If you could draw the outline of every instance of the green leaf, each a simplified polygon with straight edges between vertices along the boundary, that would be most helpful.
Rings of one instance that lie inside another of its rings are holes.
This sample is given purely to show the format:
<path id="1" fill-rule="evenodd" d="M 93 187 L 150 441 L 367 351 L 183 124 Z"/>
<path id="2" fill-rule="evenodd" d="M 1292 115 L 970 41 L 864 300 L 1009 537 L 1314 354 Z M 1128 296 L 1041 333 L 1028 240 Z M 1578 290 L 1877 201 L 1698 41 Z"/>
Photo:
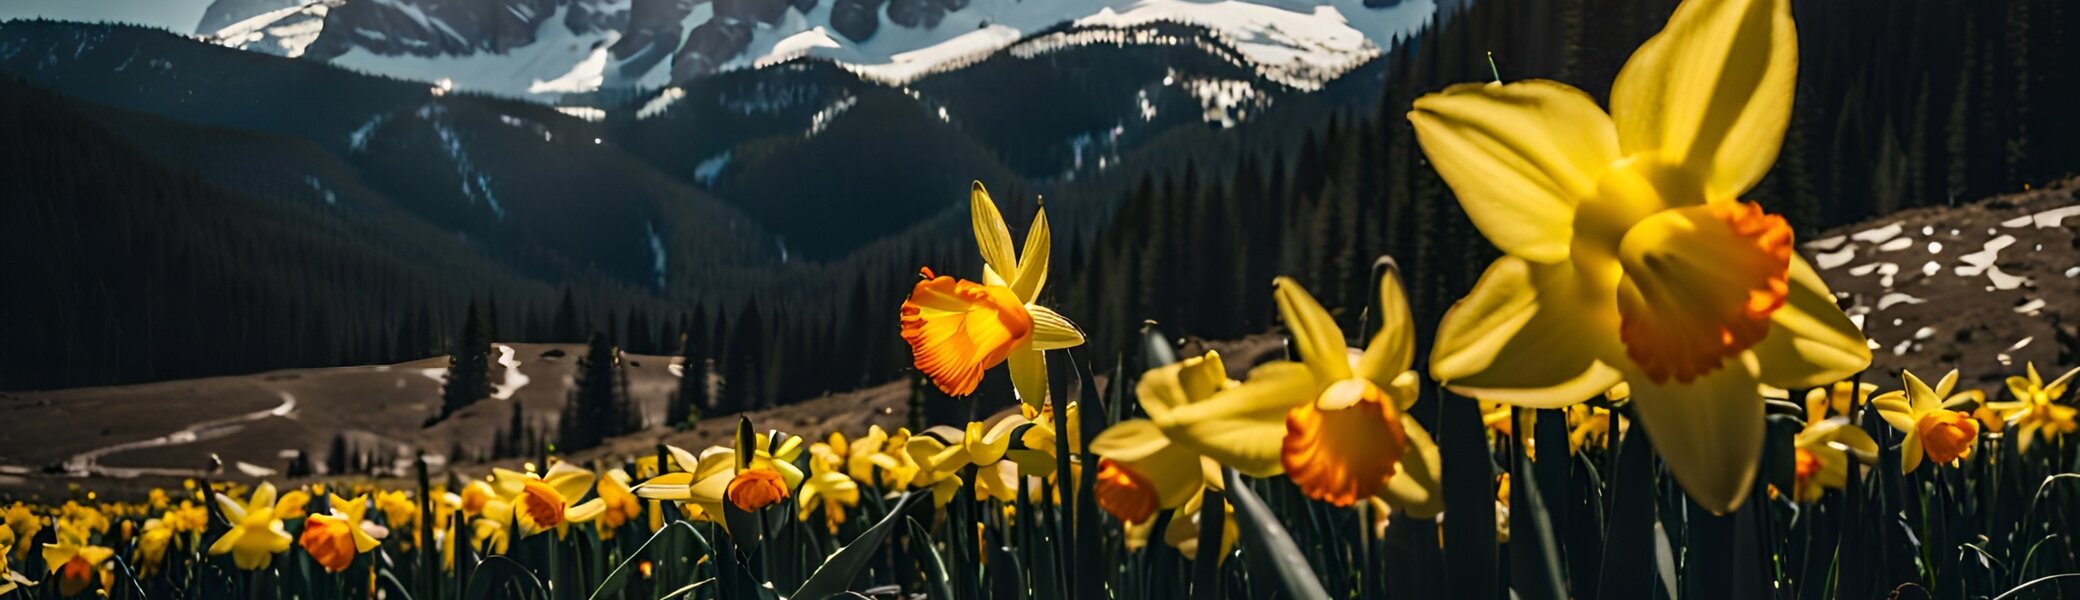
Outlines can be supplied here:
<path id="1" fill-rule="evenodd" d="M 1240 542 L 1253 573 L 1268 574 L 1274 579 L 1283 597 L 1305 600 L 1326 600 L 1328 595 L 1298 547 L 1281 524 L 1280 519 L 1255 493 L 1249 490 L 1236 472 L 1228 470 L 1226 489 L 1236 509 Z"/>
<path id="2" fill-rule="evenodd" d="M 1514 596 L 1526 600 L 1559 600 L 1566 597 L 1560 554 L 1556 544 L 1550 520 L 1545 508 L 1545 500 L 1539 489 L 1537 471 L 1519 445 L 1516 470 L 1511 479 L 1510 570 Z M 1564 451 L 1564 446 L 1550 447 L 1547 452 Z M 1562 459 L 1553 456 L 1549 461 L 1565 464 Z M 1546 419 L 1565 423 L 1561 418 Z"/>
<path id="3" fill-rule="evenodd" d="M 611 571 L 589 597 L 595 600 L 610 597 L 620 592 L 626 584 L 630 574 L 653 544 L 670 543 L 669 536 L 676 532 L 683 532 L 699 543 L 702 550 L 710 555 L 714 554 L 707 542 L 687 521 L 673 521 L 660 530 L 627 556 L 624 560 Z"/>
<path id="4" fill-rule="evenodd" d="M 2033 580 L 2025 583 L 2007 591 L 1996 597 L 1992 600 L 2007 600 L 2018 597 L 2017 594 L 2036 587 L 2040 584 L 2057 580 L 2080 577 L 2080 573 L 2068 573 L 2048 576 Z"/>
<path id="5" fill-rule="evenodd" d="M 819 600 L 846 592 L 852 582 L 880 548 L 895 524 L 904 520 L 906 512 L 921 498 L 929 498 L 929 489 L 907 493 L 884 518 L 830 557 L 789 597 L 804 600 Z"/>
<path id="6" fill-rule="evenodd" d="M 905 517 L 910 529 L 909 541 L 912 553 L 918 556 L 923 565 L 927 581 L 924 590 L 928 598 L 935 600 L 951 600 L 955 598 L 941 554 L 931 539 L 928 529 L 913 518 Z"/>
<path id="7" fill-rule="evenodd" d="M 1623 598 L 1648 598 L 1652 596 L 1653 573 L 1639 568 L 1652 562 L 1656 554 L 1656 510 L 1654 473 L 1650 447 L 1643 430 L 1636 428 L 1622 438 L 1611 476 L 1611 506 L 1606 524 L 1604 559 L 1598 590 L 1604 597 Z"/>
<path id="8" fill-rule="evenodd" d="M 468 587 L 462 596 L 463 600 L 483 600 L 507 597 L 496 593 L 510 586 L 517 588 L 522 598 L 548 598 L 547 590 L 539 579 L 530 571 L 519 563 L 504 556 L 492 556 L 486 558 L 478 564 Z"/>
<path id="9" fill-rule="evenodd" d="M 1447 588 L 1462 597 L 1487 599 L 1499 597 L 1495 529 L 1495 477 L 1485 430 L 1476 401 L 1439 390 L 1440 409 L 1438 442 L 1442 461 L 1442 491 L 1449 516 L 1441 525 Z"/>

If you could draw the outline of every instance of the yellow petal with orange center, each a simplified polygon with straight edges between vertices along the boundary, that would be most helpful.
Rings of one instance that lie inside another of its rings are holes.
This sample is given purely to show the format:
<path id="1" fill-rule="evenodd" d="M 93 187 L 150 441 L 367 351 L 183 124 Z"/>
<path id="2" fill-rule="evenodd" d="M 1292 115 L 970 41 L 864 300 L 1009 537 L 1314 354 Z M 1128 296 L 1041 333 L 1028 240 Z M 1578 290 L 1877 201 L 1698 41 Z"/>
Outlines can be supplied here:
<path id="1" fill-rule="evenodd" d="M 949 395 L 963 396 L 973 393 L 986 370 L 1004 362 L 1013 349 L 1029 341 L 1033 330 L 1033 318 L 1010 289 L 999 286 L 988 286 L 944 276 L 932 277 L 930 270 L 925 270 L 926 280 L 919 282 L 901 308 L 901 334 L 912 350 L 915 366 L 932 379 L 937 387 Z"/>
<path id="2" fill-rule="evenodd" d="M 525 536 L 554 528 L 564 522 L 566 503 L 564 496 L 553 487 L 541 480 L 529 479 L 523 483 L 523 489 L 514 502 L 514 513 L 522 528 Z"/>
<path id="3" fill-rule="evenodd" d="M 1652 381 L 1688 383 L 1723 366 L 1726 359 L 1757 344 L 1769 331 L 1771 314 L 1782 306 L 1787 293 L 1792 234 L 1787 222 L 1751 203 L 1715 203 L 1662 211 L 1635 226 L 1622 240 L 1619 253 L 1626 275 L 1619 288 L 1620 336 L 1625 342 L 1627 354 Z"/>
<path id="4" fill-rule="evenodd" d="M 1308 497 L 1346 507 L 1377 492 L 1392 476 L 1406 446 L 1406 434 L 1392 399 L 1380 388 L 1363 379 L 1347 379 L 1331 385 L 1318 400 L 1294 408 L 1288 413 L 1282 460 L 1286 473 Z"/>

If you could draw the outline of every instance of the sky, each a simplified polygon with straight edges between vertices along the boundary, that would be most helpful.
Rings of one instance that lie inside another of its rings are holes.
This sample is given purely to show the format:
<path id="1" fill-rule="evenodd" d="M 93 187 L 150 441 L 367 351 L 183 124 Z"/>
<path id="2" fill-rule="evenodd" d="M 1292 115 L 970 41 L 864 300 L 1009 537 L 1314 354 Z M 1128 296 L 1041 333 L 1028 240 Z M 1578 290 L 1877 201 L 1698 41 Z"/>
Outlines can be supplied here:
<path id="1" fill-rule="evenodd" d="M 77 21 L 118 21 L 160 27 L 184 34 L 193 32 L 209 2 L 193 0 L 0 0 L 0 20 L 36 17 Z"/>

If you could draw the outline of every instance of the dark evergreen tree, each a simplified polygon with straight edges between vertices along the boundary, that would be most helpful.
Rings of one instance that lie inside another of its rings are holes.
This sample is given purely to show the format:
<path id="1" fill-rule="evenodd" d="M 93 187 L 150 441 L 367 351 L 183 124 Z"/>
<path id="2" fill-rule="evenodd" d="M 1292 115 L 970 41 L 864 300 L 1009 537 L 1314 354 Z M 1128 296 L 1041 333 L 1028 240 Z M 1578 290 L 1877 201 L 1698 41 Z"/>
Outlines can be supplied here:
<path id="1" fill-rule="evenodd" d="M 439 412 L 428 421 L 429 425 L 440 421 L 490 395 L 489 375 L 490 347 L 475 301 L 471 301 L 466 311 L 463 330 L 458 342 L 450 353 L 449 370 L 442 392 L 442 402 Z"/>
<path id="2" fill-rule="evenodd" d="M 622 388 L 618 380 L 617 351 L 604 333 L 595 333 L 588 344 L 587 352 L 577 361 L 574 386 L 569 393 L 559 426 L 558 449 L 562 451 L 582 450 L 598 446 L 606 438 L 622 433 L 622 413 L 618 410 Z"/>
<path id="3" fill-rule="evenodd" d="M 696 336 L 690 331 L 682 337 L 680 384 L 668 404 L 666 424 L 678 428 L 689 428 L 696 423 L 703 409 L 708 403 L 710 396 L 709 386 L 710 372 L 705 352 Z"/>

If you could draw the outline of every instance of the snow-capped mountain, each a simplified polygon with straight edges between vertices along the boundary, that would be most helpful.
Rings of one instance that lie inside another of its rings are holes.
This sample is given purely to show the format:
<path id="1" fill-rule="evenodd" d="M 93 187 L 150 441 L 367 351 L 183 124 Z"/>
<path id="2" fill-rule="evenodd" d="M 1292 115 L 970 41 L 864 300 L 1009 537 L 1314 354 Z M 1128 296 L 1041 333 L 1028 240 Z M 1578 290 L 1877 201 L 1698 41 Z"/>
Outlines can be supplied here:
<path id="1" fill-rule="evenodd" d="M 200 14 L 195 35 L 216 43 L 266 53 L 321 60 L 365 72 L 430 82 L 445 81 L 460 89 L 555 103 L 597 91 L 653 90 L 724 71 L 765 66 L 804 56 L 828 59 L 872 80 L 901 84 L 1018 45 L 1027 53 L 1064 45 L 1177 43 L 1140 27 L 1161 21 L 1201 27 L 1219 36 L 1268 77 L 1305 90 L 1344 73 L 1429 20 L 1442 0 L 486 0 L 321 0 L 298 5 L 292 0 L 161 0 L 199 5 L 181 14 Z"/>

